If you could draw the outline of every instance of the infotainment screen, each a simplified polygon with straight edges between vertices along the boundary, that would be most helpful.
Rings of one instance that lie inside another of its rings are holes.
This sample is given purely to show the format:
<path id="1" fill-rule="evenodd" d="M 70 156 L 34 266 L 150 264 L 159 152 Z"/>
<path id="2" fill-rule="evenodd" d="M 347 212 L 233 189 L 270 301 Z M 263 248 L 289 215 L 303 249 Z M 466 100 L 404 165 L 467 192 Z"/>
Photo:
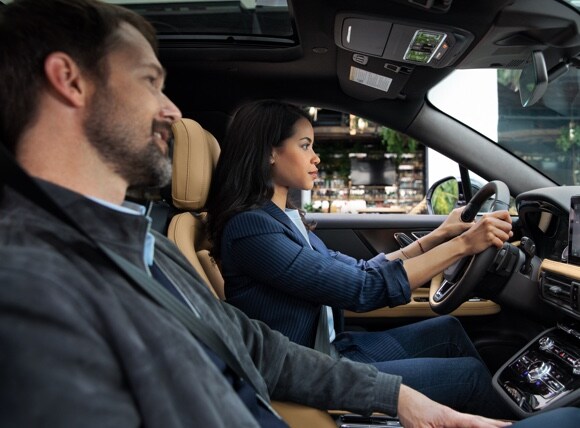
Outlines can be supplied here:
<path id="1" fill-rule="evenodd" d="M 580 266 L 580 195 L 570 197 L 571 201 L 569 217 L 568 263 Z"/>

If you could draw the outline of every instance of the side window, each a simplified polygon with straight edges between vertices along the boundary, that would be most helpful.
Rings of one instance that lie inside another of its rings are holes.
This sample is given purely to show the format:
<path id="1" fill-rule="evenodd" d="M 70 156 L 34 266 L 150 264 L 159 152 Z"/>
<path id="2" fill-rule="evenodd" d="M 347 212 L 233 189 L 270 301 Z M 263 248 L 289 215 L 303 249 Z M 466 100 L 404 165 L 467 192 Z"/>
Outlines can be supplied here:
<path id="1" fill-rule="evenodd" d="M 453 171 L 454 177 L 459 175 L 458 165 L 440 155 L 436 156 L 418 141 L 396 131 L 383 127 L 364 118 L 345 113 L 310 107 L 305 107 L 311 116 L 314 127 L 315 143 L 314 147 L 321 159 L 319 174 L 312 191 L 304 191 L 295 195 L 293 199 L 300 198 L 300 204 L 306 211 L 330 213 L 402 213 L 423 214 L 428 212 L 425 199 L 428 188 L 432 183 Z M 430 165 L 429 158 L 434 158 Z"/>
<path id="2" fill-rule="evenodd" d="M 401 133 L 381 126 L 366 119 L 355 115 L 312 107 L 304 107 L 310 114 L 314 128 L 315 150 L 320 157 L 319 174 L 312 191 L 299 191 L 292 194 L 295 203 L 309 212 L 336 213 L 363 213 L 447 214 L 454 208 L 464 203 L 463 192 L 459 181 L 460 173 L 459 166 L 456 162 Z M 473 195 L 485 184 L 486 180 L 470 172 Z M 428 209 L 428 198 L 431 204 Z"/>

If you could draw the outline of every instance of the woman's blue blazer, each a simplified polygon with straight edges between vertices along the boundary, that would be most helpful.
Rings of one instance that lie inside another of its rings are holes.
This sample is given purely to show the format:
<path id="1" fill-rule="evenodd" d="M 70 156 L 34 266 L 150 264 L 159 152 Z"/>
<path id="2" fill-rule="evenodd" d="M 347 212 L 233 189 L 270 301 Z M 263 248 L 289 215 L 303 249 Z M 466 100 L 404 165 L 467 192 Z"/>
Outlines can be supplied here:
<path id="1" fill-rule="evenodd" d="M 259 319 L 288 336 L 293 341 L 313 348 L 321 305 L 325 304 L 339 310 L 344 309 L 362 312 L 386 306 L 396 306 L 410 301 L 410 289 L 402 261 L 387 261 L 383 252 L 369 260 L 359 260 L 329 249 L 314 233 L 309 232 L 310 247 L 303 236 L 286 214 L 270 201 L 264 207 L 236 214 L 226 225 L 222 238 L 221 267 L 225 282 L 226 300 L 244 311 L 252 318 Z"/>

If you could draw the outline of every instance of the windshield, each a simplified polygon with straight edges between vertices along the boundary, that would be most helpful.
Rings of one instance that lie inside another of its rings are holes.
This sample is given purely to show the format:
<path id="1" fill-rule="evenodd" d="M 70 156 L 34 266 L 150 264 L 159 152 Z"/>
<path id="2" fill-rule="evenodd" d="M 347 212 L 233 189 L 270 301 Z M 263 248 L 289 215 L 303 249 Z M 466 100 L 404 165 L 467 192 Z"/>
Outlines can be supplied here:
<path id="1" fill-rule="evenodd" d="M 436 107 L 479 132 L 542 172 L 560 185 L 580 185 L 580 71 L 572 67 L 567 73 L 550 82 L 547 92 L 537 104 L 525 108 L 521 106 L 517 84 L 520 70 L 457 70 L 432 90 L 429 94 L 429 99 Z"/>

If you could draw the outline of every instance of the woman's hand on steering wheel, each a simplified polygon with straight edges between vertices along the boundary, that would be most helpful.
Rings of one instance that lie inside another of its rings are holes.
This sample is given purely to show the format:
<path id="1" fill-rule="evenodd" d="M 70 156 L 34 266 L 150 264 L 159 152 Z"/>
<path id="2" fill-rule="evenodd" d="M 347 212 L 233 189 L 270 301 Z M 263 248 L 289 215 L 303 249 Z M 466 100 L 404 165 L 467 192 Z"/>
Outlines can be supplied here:
<path id="1" fill-rule="evenodd" d="M 479 253 L 492 246 L 499 248 L 513 235 L 512 228 L 512 220 L 507 210 L 502 210 L 484 214 L 483 213 L 482 217 L 457 238 L 463 241 L 466 249 L 465 255 L 467 256 Z"/>
<path id="2" fill-rule="evenodd" d="M 443 238 L 443 242 L 453 238 L 463 233 L 473 226 L 474 222 L 465 222 L 461 220 L 461 214 L 463 210 L 463 206 L 459 208 L 455 208 L 447 217 L 444 221 L 438 228 L 441 232 Z"/>

